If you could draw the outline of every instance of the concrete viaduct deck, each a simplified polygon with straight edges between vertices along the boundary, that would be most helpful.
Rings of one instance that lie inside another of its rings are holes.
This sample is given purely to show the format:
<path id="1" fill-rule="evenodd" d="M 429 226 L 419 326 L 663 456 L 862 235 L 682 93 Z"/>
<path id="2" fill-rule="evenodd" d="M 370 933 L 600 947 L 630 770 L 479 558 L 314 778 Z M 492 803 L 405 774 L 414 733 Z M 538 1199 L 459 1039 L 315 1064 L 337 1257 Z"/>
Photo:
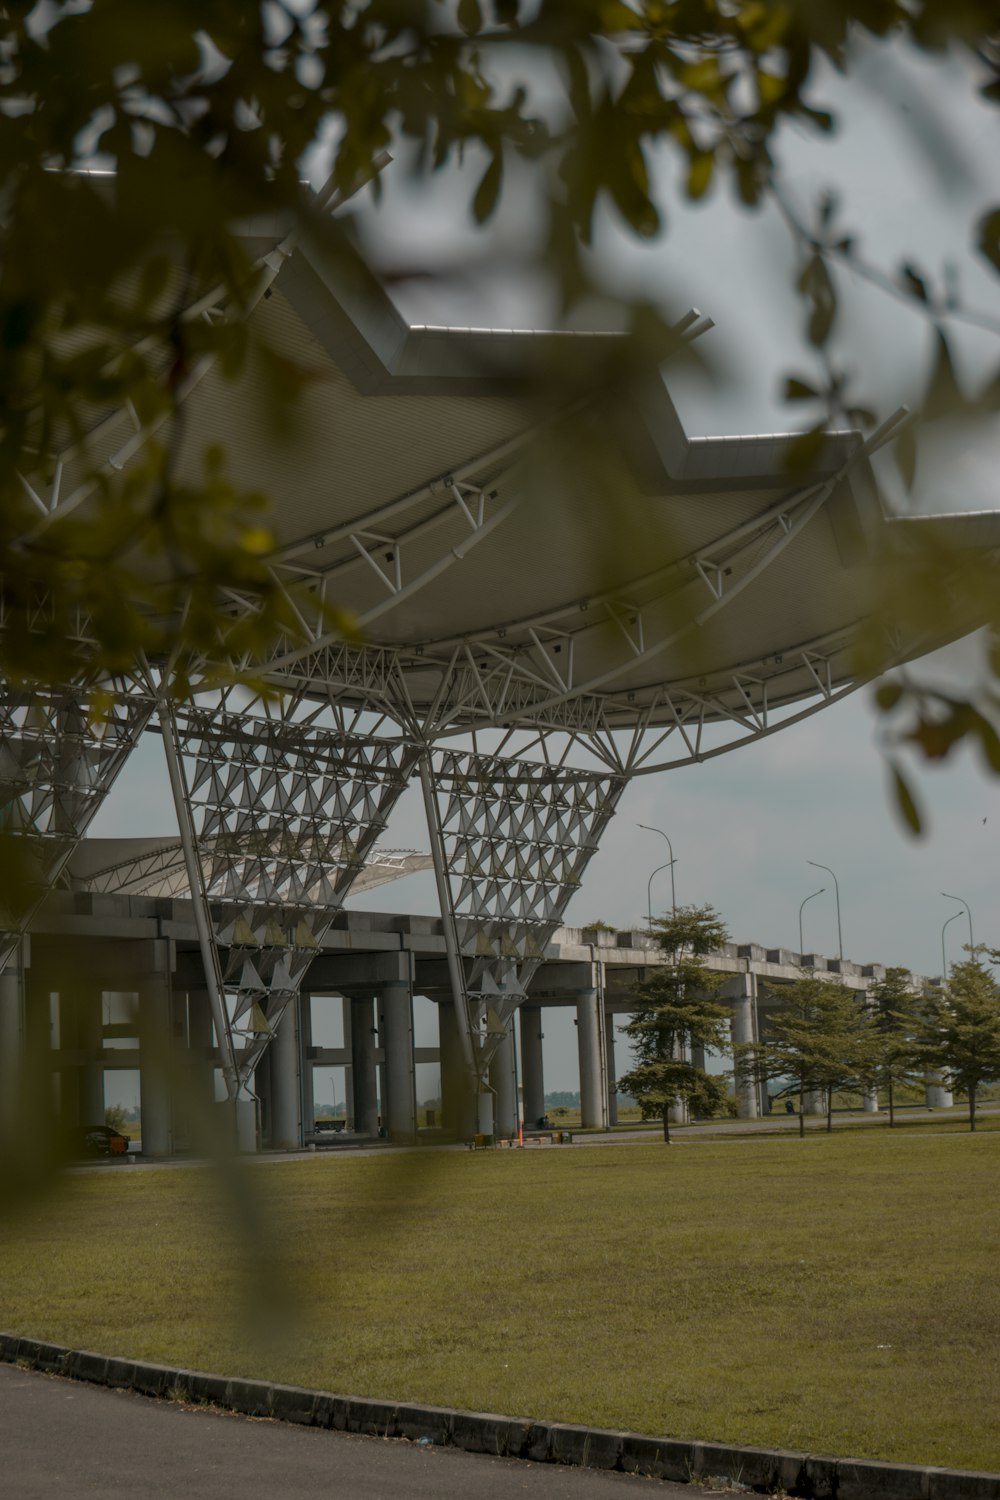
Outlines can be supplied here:
<path id="1" fill-rule="evenodd" d="M 23 945 L 20 965 L 0 975 L 0 1063 L 14 1088 L 16 1065 L 26 1047 L 53 1074 L 65 1122 L 84 1126 L 104 1119 L 104 1070 L 138 1069 L 141 1083 L 141 1128 L 145 1156 L 168 1156 L 183 1148 L 193 1114 L 213 1100 L 218 1059 L 191 901 L 181 899 L 57 890 L 51 894 Z M 467 1092 L 440 918 L 347 911 L 339 913 L 311 964 L 298 1003 L 285 1013 L 255 1076 L 260 1143 L 271 1148 L 295 1148 L 310 1140 L 314 1128 L 313 1073 L 319 1067 L 344 1067 L 348 1126 L 357 1135 L 417 1140 L 416 1066 L 439 1064 L 444 1132 L 465 1137 L 475 1128 L 462 1112 Z M 665 961 L 646 932 L 564 928 L 557 930 L 518 1013 L 519 1047 L 509 1026 L 490 1070 L 496 1134 L 515 1135 L 519 1115 L 530 1122 L 544 1114 L 543 1011 L 549 1007 L 574 1007 L 578 1038 L 582 1125 L 601 1128 L 617 1122 L 614 1053 L 614 1021 L 634 1009 L 633 986 Z M 720 995 L 730 1006 L 733 1044 L 759 1040 L 783 987 L 801 977 L 803 967 L 836 976 L 862 998 L 885 968 L 731 942 L 707 961 L 726 977 Z M 313 1044 L 314 1007 L 332 1000 L 343 1006 L 343 1046 Z M 413 996 L 424 996 L 438 1007 L 439 1046 L 414 1046 Z M 748 1119 L 767 1110 L 767 1100 L 752 1083 L 737 1086 L 738 1113 Z M 950 1103 L 943 1089 L 933 1088 L 928 1103 Z"/>

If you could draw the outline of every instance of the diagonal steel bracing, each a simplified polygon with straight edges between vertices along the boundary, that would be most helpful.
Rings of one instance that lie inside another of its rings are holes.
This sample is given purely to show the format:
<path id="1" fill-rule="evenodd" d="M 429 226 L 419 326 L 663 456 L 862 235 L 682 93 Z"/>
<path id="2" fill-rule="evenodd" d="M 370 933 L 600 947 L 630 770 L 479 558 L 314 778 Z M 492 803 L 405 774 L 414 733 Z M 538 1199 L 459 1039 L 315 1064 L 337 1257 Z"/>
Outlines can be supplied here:
<path id="1" fill-rule="evenodd" d="M 468 1029 L 470 1064 L 481 1081 L 555 931 L 627 783 L 624 776 L 583 772 L 548 763 L 439 749 L 428 758 L 423 769 L 434 851 L 439 869 L 446 935 L 456 948 L 455 979 L 462 989 L 455 997 Z"/>
<path id="2" fill-rule="evenodd" d="M 151 716 L 154 702 L 131 678 L 120 678 L 59 688 L 21 688 L 0 680 L 0 832 L 16 838 L 17 889 L 5 893 L 7 898 L 0 910 L 0 969 L 4 965 L 48 890 L 52 887 L 105 798 Z"/>
<path id="3" fill-rule="evenodd" d="M 402 743 L 299 722 L 290 717 L 270 717 L 200 706 L 161 708 L 169 755 L 176 753 L 182 837 L 189 838 L 196 859 L 189 873 L 193 898 L 206 924 L 212 970 L 207 977 L 218 991 L 217 1028 L 230 1093 L 246 1087 L 287 1004 L 297 995 L 307 968 L 408 780 L 416 753 Z"/>

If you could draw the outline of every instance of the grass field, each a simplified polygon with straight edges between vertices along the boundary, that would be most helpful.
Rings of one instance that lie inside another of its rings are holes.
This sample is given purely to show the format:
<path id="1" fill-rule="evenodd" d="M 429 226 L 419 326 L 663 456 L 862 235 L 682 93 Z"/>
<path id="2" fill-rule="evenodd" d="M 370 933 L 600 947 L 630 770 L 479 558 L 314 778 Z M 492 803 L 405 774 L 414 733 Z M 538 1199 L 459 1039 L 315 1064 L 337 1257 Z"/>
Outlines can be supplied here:
<path id="1" fill-rule="evenodd" d="M 115 1169 L 68 1176 L 59 1194 L 0 1231 L 0 1328 L 96 1349 L 235 1374 L 259 1375 L 351 1393 L 425 1401 L 696 1438 L 719 1439 L 926 1463 L 1000 1469 L 1000 1206 L 1000 1131 L 975 1135 L 885 1131 L 779 1138 L 468 1154 L 432 1153 L 250 1165 L 228 1184 L 204 1169 Z"/>

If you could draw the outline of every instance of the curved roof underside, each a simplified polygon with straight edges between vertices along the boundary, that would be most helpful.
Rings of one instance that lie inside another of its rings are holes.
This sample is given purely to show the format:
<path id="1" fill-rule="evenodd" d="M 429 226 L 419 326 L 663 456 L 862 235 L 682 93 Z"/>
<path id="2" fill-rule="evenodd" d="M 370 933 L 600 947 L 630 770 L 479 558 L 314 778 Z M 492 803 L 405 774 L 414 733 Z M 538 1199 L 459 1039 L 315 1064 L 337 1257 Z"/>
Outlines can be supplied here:
<path id="1" fill-rule="evenodd" d="M 884 516 L 864 440 L 858 432 L 831 433 L 808 470 L 789 473 L 790 435 L 687 439 L 659 370 L 629 370 L 583 391 L 579 373 L 613 368 L 614 336 L 408 327 L 364 263 L 340 235 L 275 256 L 279 227 L 246 225 L 247 245 L 270 266 L 268 287 L 250 313 L 251 330 L 272 357 L 252 357 L 238 381 L 209 368 L 190 386 L 177 474 L 196 483 L 206 444 L 223 442 L 233 483 L 272 497 L 277 576 L 354 615 L 363 645 L 347 649 L 306 603 L 300 608 L 314 644 L 289 641 L 275 660 L 275 672 L 309 689 L 334 685 L 342 697 L 398 709 L 400 690 L 412 715 L 440 731 L 481 723 L 581 723 L 598 713 L 605 727 L 669 723 L 696 711 L 704 718 L 789 704 L 817 692 L 830 696 L 856 676 L 855 641 L 878 596 L 887 543 L 912 527 Z M 939 518 L 936 533 L 980 550 L 1000 546 L 1000 515 Z M 284 371 L 302 387 L 284 427 L 274 421 L 274 381 Z M 937 640 L 896 637 L 886 643 L 886 662 L 927 650 Z M 101 437 L 108 459 L 121 450 L 122 433 L 111 420 Z M 690 314 L 684 336 L 700 332 L 706 322 Z M 924 519 L 911 530 L 922 538 L 933 525 Z"/>

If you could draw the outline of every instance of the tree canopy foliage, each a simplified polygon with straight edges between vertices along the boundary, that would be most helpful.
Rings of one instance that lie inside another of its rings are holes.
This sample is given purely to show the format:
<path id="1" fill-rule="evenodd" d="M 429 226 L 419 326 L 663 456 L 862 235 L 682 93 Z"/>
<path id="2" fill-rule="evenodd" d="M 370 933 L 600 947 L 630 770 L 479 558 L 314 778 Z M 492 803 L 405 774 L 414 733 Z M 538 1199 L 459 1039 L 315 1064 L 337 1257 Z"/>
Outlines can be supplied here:
<path id="1" fill-rule="evenodd" d="M 724 1111 L 728 1095 L 725 1075 L 710 1074 L 691 1060 L 692 1048 L 722 1051 L 728 1047 L 728 1008 L 713 999 L 725 976 L 709 969 L 704 960 L 729 938 L 724 925 L 712 906 L 688 906 L 654 922 L 653 931 L 668 960 L 668 966 L 655 969 L 645 983 L 635 986 L 637 1007 L 622 1030 L 630 1040 L 636 1060 L 632 1068 L 619 1080 L 619 1088 L 636 1099 L 644 1117 L 662 1119 L 665 1142 L 670 1142 L 670 1109 L 680 1102 L 710 1115 Z"/>
<path id="2" fill-rule="evenodd" d="M 923 1014 L 923 997 L 914 987 L 908 970 L 890 966 L 883 977 L 873 985 L 868 993 L 872 1052 L 871 1081 L 874 1087 L 885 1089 L 888 1104 L 890 1129 L 895 1125 L 894 1098 L 896 1087 L 915 1082 L 922 1072 L 919 1062 L 918 1045 Z"/>
<path id="3" fill-rule="evenodd" d="M 965 1095 L 968 1101 L 970 1129 L 975 1131 L 977 1096 L 982 1083 L 1000 1078 L 1000 987 L 985 965 L 974 957 L 954 966 L 948 983 L 941 992 L 928 991 L 924 998 L 924 1017 L 921 1029 L 919 1054 L 926 1067 L 940 1069 L 946 1073 L 954 1090 Z"/>
<path id="4" fill-rule="evenodd" d="M 672 206 L 652 163 L 664 152 L 678 170 L 677 197 L 694 201 L 721 186 L 748 208 L 777 202 L 795 242 L 808 371 L 789 371 L 785 395 L 809 412 L 799 457 L 806 462 L 829 420 L 875 421 L 833 345 L 844 275 L 869 278 L 930 322 L 937 348 L 921 413 L 927 421 L 953 410 L 996 411 L 1000 376 L 971 394 L 959 390 L 949 334 L 955 321 L 976 316 L 913 259 L 889 268 L 870 265 L 828 196 L 803 220 L 783 188 L 774 146 L 787 123 L 825 136 L 839 123 L 815 92 L 822 64 L 849 71 L 858 38 L 962 57 L 969 91 L 1000 104 L 1000 62 L 995 5 L 986 0 L 841 0 L 821 5 L 740 0 L 353 0 L 177 1 L 47 0 L 5 7 L 0 24 L 0 578 L 5 596 L 0 668 L 13 679 L 66 680 L 84 659 L 101 670 L 125 668 L 143 653 L 171 658 L 182 687 L 187 661 L 252 661 L 279 630 L 296 632 L 295 608 L 270 574 L 266 495 L 239 492 L 229 480 L 221 444 L 206 450 L 200 481 L 180 483 L 173 464 L 184 398 L 210 363 L 235 378 L 247 358 L 246 316 L 274 268 L 250 258 L 235 226 L 255 217 L 277 224 L 287 246 L 306 231 L 338 245 L 330 209 L 378 178 L 385 154 L 404 147 L 423 176 L 443 172 L 464 156 L 483 164 L 467 208 L 483 227 L 512 212 L 504 184 L 519 162 L 541 183 L 533 239 L 566 318 L 586 303 L 598 274 L 588 251 L 603 215 L 642 240 L 669 233 Z M 970 737 L 1000 770 L 994 693 L 975 705 L 904 676 L 882 689 L 891 737 L 937 759 Z M 955 593 L 957 563 L 932 546 L 894 608 L 931 614 Z M 664 316 L 641 298 L 620 298 L 619 321 L 644 359 L 670 349 Z M 962 562 L 959 585 L 985 622 L 1000 626 L 991 570 Z M 983 262 L 1000 271 L 1000 206 L 985 204 L 972 232 Z M 297 372 L 272 360 L 269 409 L 294 400 Z M 331 168 L 323 191 L 310 193 L 300 179 L 322 144 Z M 911 484 L 916 460 L 912 434 L 899 442 L 899 469 Z M 902 780 L 900 802 L 911 824 L 920 818 Z M 873 647 L 858 672 L 883 666 Z M 115 173 L 113 181 L 90 172 L 96 161 Z M 233 615 L 234 595 L 255 606 Z"/>
<path id="5" fill-rule="evenodd" d="M 858 1088 L 870 1082 L 874 1063 L 873 1037 L 868 1018 L 855 992 L 836 981 L 809 974 L 780 990 L 781 1008 L 769 1018 L 767 1039 L 747 1045 L 736 1066 L 747 1066 L 760 1080 L 779 1080 L 783 1084 L 774 1097 L 798 1094 L 800 1135 L 804 1130 L 804 1099 L 807 1094 L 823 1094 L 827 1107 L 827 1128 L 832 1129 L 832 1094 L 837 1090 Z"/>

